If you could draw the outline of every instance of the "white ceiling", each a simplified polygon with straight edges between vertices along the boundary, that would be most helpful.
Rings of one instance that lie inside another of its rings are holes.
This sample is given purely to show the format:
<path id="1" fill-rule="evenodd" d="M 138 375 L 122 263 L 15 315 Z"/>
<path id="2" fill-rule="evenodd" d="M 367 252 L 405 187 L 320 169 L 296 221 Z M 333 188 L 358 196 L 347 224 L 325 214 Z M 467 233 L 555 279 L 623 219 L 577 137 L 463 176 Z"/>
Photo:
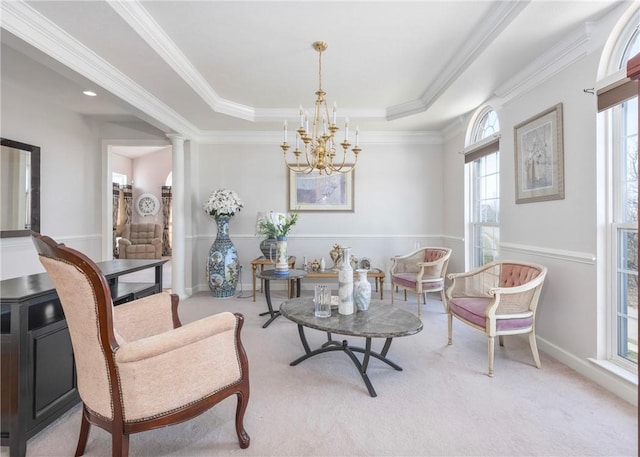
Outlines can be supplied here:
<path id="1" fill-rule="evenodd" d="M 263 1 L 5 1 L 1 2 L 3 84 L 24 86 L 80 113 L 117 122 L 144 121 L 166 132 L 176 132 L 195 138 L 227 132 L 280 130 L 283 119 L 297 126 L 299 105 L 311 110 L 318 84 L 318 55 L 310 44 L 321 39 L 330 45 L 323 55 L 323 85 L 329 103 L 338 102 L 338 124 L 348 115 L 351 125 L 360 125 L 364 138 L 367 131 L 399 131 L 438 132 L 486 102 L 500 103 L 537 79 L 554 72 L 569 60 L 588 53 L 589 25 L 617 7 L 625 8 L 630 2 L 606 1 Z M 87 88 L 99 93 L 97 97 L 86 97 L 80 93 Z"/>

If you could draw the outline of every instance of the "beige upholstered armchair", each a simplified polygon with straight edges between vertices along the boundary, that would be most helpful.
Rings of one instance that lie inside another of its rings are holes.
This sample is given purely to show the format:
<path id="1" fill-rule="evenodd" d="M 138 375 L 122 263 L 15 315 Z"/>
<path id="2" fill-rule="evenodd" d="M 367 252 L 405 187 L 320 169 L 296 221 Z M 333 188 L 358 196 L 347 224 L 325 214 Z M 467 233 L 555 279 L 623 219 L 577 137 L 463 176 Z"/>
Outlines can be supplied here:
<path id="1" fill-rule="evenodd" d="M 76 366 L 78 391 L 84 405 L 76 456 L 84 454 L 91 425 L 97 425 L 112 434 L 112 456 L 128 456 L 129 434 L 166 426 L 193 418 L 229 396 L 237 395 L 235 426 L 241 449 L 249 447 L 250 439 L 243 426 L 243 419 L 249 398 L 248 362 L 240 337 L 243 315 L 226 312 L 210 316 L 182 326 L 178 317 L 178 295 L 160 293 L 114 307 L 106 279 L 94 262 L 81 253 L 57 243 L 49 237 L 34 235 L 33 239 L 41 261 L 55 286 L 64 311 L 71 338 Z"/>
<path id="2" fill-rule="evenodd" d="M 162 228 L 160 224 L 128 224 L 123 227 L 122 239 L 121 237 L 118 242 L 118 253 L 120 259 L 160 259 L 162 251 Z"/>
<path id="3" fill-rule="evenodd" d="M 451 274 L 447 277 L 453 282 L 447 290 L 448 306 L 448 345 L 452 344 L 453 317 L 486 334 L 488 339 L 488 376 L 494 376 L 494 339 L 498 335 L 500 346 L 504 346 L 503 335 L 527 334 L 536 367 L 541 367 L 535 336 L 535 319 L 537 306 L 547 271 L 546 267 L 532 263 L 517 261 L 494 261 L 469 272 Z"/>
<path id="4" fill-rule="evenodd" d="M 444 291 L 446 270 L 451 253 L 451 249 L 439 247 L 423 247 L 408 254 L 391 258 L 392 263 L 390 274 L 392 291 L 391 295 L 392 305 L 394 301 L 395 289 L 402 288 L 406 299 L 406 291 L 411 290 L 417 294 L 418 317 L 421 315 L 421 300 L 426 305 L 426 292 L 440 292 L 445 312 L 447 307 Z"/>

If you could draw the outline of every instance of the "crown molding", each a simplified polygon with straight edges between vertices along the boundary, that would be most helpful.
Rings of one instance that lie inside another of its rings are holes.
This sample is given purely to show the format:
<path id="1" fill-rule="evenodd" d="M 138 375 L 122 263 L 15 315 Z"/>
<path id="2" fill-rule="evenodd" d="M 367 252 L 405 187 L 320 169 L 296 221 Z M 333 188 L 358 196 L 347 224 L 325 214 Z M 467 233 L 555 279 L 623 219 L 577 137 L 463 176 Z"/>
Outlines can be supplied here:
<path id="1" fill-rule="evenodd" d="M 514 99 L 536 88 L 547 80 L 589 53 L 591 42 L 598 25 L 594 23 L 585 23 L 578 27 L 570 34 L 552 48 L 538 58 L 513 77 L 506 81 L 497 88 L 493 96 L 486 104 L 498 108 L 505 105 Z M 444 137 L 448 139 L 457 132 L 460 127 L 459 118 L 450 123 L 443 131 Z"/>
<path id="2" fill-rule="evenodd" d="M 223 114 L 250 121 L 255 121 L 255 108 L 230 101 L 219 96 L 214 90 L 147 11 L 138 0 L 121 1 L 107 0 L 108 3 L 122 18 L 185 82 L 216 112 Z"/>
<path id="3" fill-rule="evenodd" d="M 531 0 L 515 2 L 500 2 L 488 12 L 475 29 L 463 41 L 463 45 L 454 53 L 454 57 L 445 65 L 443 69 L 419 99 L 387 108 L 387 120 L 393 120 L 422 112 L 429 108 L 440 96 L 495 39 L 526 7 Z"/>
<path id="4" fill-rule="evenodd" d="M 255 131 L 251 132 L 239 131 L 205 131 L 192 140 L 202 144 L 211 144 L 228 145 L 232 144 L 255 145 L 269 145 L 277 149 L 279 146 L 282 136 L 280 132 L 271 132 Z M 360 143 L 370 145 L 438 145 L 443 144 L 443 140 L 442 135 L 438 132 L 412 132 L 394 131 L 392 132 L 369 132 L 361 133 Z"/>
<path id="5" fill-rule="evenodd" d="M 19 1 L 3 2 L 0 22 L 3 28 L 30 44 L 64 65 L 99 85 L 141 111 L 169 127 L 188 136 L 195 136 L 198 132 L 197 128 L 154 96 L 104 60 L 73 37 L 47 19 L 32 7 L 21 0 Z"/>
<path id="6" fill-rule="evenodd" d="M 494 94 L 499 98 L 509 100 L 517 97 L 539 85 L 587 54 L 589 50 L 588 45 L 592 35 L 593 23 L 585 23 L 576 29 L 548 51 L 539 57 L 517 74 L 498 87 Z"/>

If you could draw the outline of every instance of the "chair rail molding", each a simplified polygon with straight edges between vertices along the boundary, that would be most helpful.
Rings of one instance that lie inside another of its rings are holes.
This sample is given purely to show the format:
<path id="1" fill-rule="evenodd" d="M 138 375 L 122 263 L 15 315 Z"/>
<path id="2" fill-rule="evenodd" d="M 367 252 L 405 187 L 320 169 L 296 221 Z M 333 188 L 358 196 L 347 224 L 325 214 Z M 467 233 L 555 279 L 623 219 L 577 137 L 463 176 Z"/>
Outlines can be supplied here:
<path id="1" fill-rule="evenodd" d="M 510 252 L 535 256 L 542 257 L 546 257 L 564 261 L 594 265 L 596 261 L 596 254 L 571 251 L 561 250 L 536 246 L 531 246 L 512 243 L 500 243 L 500 253 L 506 252 Z"/>

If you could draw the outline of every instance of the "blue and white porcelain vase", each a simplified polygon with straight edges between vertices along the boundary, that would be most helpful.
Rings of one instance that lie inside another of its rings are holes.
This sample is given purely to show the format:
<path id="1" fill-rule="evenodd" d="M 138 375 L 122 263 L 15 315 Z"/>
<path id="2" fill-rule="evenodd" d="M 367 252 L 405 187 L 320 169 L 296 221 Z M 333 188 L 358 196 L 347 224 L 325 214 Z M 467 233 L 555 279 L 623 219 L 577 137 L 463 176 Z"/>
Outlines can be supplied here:
<path id="1" fill-rule="evenodd" d="M 217 224 L 217 235 L 210 249 L 207 264 L 207 273 L 209 288 L 213 297 L 220 298 L 225 298 L 232 297 L 235 293 L 239 275 L 239 266 L 237 250 L 235 246 L 228 236 L 230 216 L 220 216 L 215 219 Z"/>
<path id="2" fill-rule="evenodd" d="M 287 250 L 287 239 L 284 235 L 283 237 L 276 237 L 276 249 L 275 270 L 274 274 L 277 276 L 287 276 L 289 273 L 289 268 Z"/>
<path id="3" fill-rule="evenodd" d="M 356 307 L 358 311 L 364 311 L 368 310 L 370 304 L 371 298 L 371 285 L 367 278 L 367 269 L 357 269 L 356 272 L 358 274 L 358 278 L 354 283 L 354 300 Z"/>
<path id="4" fill-rule="evenodd" d="M 340 268 L 338 271 L 338 277 L 339 286 L 338 288 L 339 300 L 338 313 L 344 315 L 349 315 L 354 313 L 354 290 L 353 269 L 350 264 L 350 248 L 346 247 L 342 247 L 342 260 Z"/>

